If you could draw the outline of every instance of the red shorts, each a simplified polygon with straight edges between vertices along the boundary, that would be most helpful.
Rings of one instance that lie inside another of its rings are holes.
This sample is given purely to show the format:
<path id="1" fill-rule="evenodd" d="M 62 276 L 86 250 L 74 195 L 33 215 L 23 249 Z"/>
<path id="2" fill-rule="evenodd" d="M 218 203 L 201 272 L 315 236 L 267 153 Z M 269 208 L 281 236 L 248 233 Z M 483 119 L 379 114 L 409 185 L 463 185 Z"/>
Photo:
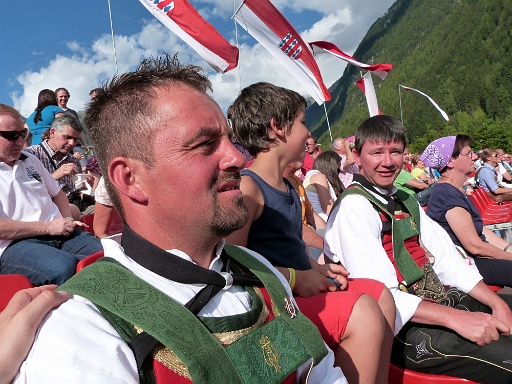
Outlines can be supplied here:
<path id="1" fill-rule="evenodd" d="M 348 279 L 349 282 L 347 291 L 341 291 L 322 293 L 308 298 L 294 297 L 302 313 L 312 321 L 319 330 L 323 339 L 333 351 L 338 346 L 345 331 L 348 322 L 355 304 L 362 294 L 367 294 L 378 301 L 384 288 L 384 284 L 378 281 L 369 279 L 357 278 L 359 279 Z"/>

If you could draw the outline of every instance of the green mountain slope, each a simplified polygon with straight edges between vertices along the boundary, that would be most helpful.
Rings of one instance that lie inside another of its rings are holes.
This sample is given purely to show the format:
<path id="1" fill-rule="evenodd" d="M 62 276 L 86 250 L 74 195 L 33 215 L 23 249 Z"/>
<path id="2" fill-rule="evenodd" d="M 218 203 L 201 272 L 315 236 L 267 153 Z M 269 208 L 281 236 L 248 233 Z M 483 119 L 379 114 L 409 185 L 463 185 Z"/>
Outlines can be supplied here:
<path id="1" fill-rule="evenodd" d="M 484 145 L 512 150 L 512 54 L 512 0 L 397 0 L 387 13 L 374 23 L 353 56 L 358 60 L 367 63 L 391 63 L 394 67 L 385 81 L 373 75 L 380 110 L 384 113 L 400 118 L 399 84 L 410 86 L 428 94 L 449 114 L 451 120 L 448 124 L 426 98 L 414 92 L 401 92 L 403 121 L 408 130 L 412 151 L 422 150 L 430 140 L 447 134 L 468 133 L 475 139 L 475 149 Z M 343 75 L 331 88 L 332 99 L 327 106 L 333 137 L 352 135 L 360 122 L 369 115 L 364 96 L 354 83 L 360 76 L 359 68 L 348 65 Z M 316 104 L 307 109 L 308 125 L 314 136 L 319 137 L 321 143 L 326 144 L 330 141 L 323 107 Z"/>

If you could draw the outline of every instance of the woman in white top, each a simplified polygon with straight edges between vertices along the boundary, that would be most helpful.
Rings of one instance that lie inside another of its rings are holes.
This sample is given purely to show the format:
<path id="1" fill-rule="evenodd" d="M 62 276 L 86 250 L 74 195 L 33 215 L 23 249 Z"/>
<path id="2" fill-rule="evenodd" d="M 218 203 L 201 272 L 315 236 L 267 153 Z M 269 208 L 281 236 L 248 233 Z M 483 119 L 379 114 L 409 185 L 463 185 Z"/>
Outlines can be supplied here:
<path id="1" fill-rule="evenodd" d="M 312 205 L 314 210 L 320 217 L 326 221 L 329 214 L 339 194 L 343 191 L 343 187 L 338 175 L 341 163 L 341 159 L 338 154 L 332 151 L 323 151 L 315 160 L 313 169 L 306 174 L 304 182 L 305 191 Z"/>

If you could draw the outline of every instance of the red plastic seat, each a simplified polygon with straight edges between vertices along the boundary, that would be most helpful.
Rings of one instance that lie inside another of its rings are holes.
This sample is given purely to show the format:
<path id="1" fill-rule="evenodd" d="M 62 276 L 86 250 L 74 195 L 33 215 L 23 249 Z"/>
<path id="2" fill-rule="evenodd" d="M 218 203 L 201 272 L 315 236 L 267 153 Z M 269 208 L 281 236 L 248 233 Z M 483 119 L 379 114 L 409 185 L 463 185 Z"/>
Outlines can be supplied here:
<path id="1" fill-rule="evenodd" d="M 108 236 L 114 235 L 123 232 L 124 224 L 121 218 L 115 209 L 113 209 L 107 225 L 107 232 L 106 230 Z M 83 230 L 88 232 L 94 234 L 93 225 L 94 217 L 94 213 L 82 216 L 81 221 L 86 224 L 88 228 L 83 227 Z"/>
<path id="2" fill-rule="evenodd" d="M 481 214 L 484 225 L 504 223 L 512 221 L 512 207 L 509 203 L 505 203 L 501 205 L 492 200 L 482 188 L 478 188 L 469 196 L 473 202 L 475 206 Z"/>
<path id="3" fill-rule="evenodd" d="M 92 264 L 104 256 L 104 251 L 99 251 L 95 253 L 90 255 L 79 261 L 77 265 L 76 270 L 77 273 L 81 271 L 84 268 Z"/>
<path id="4" fill-rule="evenodd" d="M 402 368 L 390 362 L 390 364 L 388 379 L 388 384 L 477 384 L 477 383 L 469 380 L 443 375 L 421 373 Z"/>
<path id="5" fill-rule="evenodd" d="M 33 287 L 32 283 L 25 276 L 17 274 L 8 274 L 4 275 L 0 275 L 0 312 L 4 310 L 14 294 L 20 290 Z"/>
<path id="6" fill-rule="evenodd" d="M 90 233 L 94 234 L 93 227 L 94 214 L 90 214 L 82 216 L 81 221 L 83 223 L 87 225 L 87 227 L 82 227 L 82 230 Z"/>

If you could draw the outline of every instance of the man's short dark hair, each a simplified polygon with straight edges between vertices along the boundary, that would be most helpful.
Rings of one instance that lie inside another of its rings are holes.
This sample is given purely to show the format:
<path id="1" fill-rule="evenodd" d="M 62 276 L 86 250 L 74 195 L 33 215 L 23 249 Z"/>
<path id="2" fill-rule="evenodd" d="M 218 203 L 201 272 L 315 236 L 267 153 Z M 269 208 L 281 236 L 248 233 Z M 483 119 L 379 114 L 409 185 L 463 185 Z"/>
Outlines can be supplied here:
<path id="1" fill-rule="evenodd" d="M 307 103 L 305 98 L 296 92 L 288 89 L 264 82 L 260 82 L 249 86 L 243 89 L 232 105 L 231 116 L 231 120 L 234 132 L 239 141 L 249 152 L 254 157 L 261 152 L 268 151 L 274 140 L 269 136 L 270 126 L 272 118 L 277 126 L 289 129 L 297 117 L 301 109 L 305 110 Z"/>
<path id="2" fill-rule="evenodd" d="M 481 151 L 480 156 L 483 161 L 486 162 L 490 159 L 489 158 L 493 156 L 493 154 L 494 154 L 498 153 L 494 150 L 490 149 L 485 149 Z"/>
<path id="3" fill-rule="evenodd" d="M 135 71 L 114 76 L 112 80 L 102 86 L 88 105 L 86 109 L 84 120 L 88 129 L 88 133 L 95 146 L 95 153 L 102 170 L 107 170 L 111 160 L 117 156 L 121 156 L 138 160 L 144 163 L 149 168 L 153 167 L 155 160 L 153 152 L 155 134 L 165 123 L 160 121 L 160 114 L 153 102 L 158 89 L 174 87 L 189 87 L 207 95 L 211 92 L 211 83 L 201 67 L 189 65 L 180 65 L 176 55 L 172 56 L 165 54 L 143 60 Z M 107 189 L 119 214 L 124 218 L 124 213 L 118 193 L 108 180 L 108 171 L 104 175 Z"/>
<path id="4" fill-rule="evenodd" d="M 364 143 L 369 142 L 383 142 L 387 143 L 394 142 L 398 142 L 403 144 L 405 149 L 408 144 L 407 133 L 403 124 L 398 120 L 393 117 L 385 115 L 377 115 L 364 120 L 357 129 L 355 135 L 355 151 L 360 154 Z"/>

